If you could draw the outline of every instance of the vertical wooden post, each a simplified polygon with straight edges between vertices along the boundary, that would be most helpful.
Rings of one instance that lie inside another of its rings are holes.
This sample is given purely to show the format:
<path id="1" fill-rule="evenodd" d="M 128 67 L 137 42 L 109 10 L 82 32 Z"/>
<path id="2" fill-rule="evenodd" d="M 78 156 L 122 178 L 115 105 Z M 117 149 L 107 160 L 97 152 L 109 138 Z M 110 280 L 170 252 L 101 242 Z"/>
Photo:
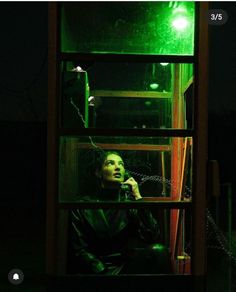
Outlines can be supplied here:
<path id="1" fill-rule="evenodd" d="M 172 138 L 171 167 L 171 180 L 172 184 L 171 189 L 172 200 L 180 200 L 180 186 L 182 166 L 181 161 L 182 163 L 183 151 L 183 138 L 175 137 Z M 183 102 L 181 94 L 181 64 L 175 64 L 174 71 L 174 76 L 173 99 L 173 113 L 172 115 L 173 119 L 172 124 L 172 128 L 179 129 L 183 128 Z M 170 247 L 172 254 L 172 263 L 174 264 L 175 259 L 175 255 L 174 251 L 175 251 L 177 231 L 178 226 L 179 210 L 171 210 L 170 225 Z"/>

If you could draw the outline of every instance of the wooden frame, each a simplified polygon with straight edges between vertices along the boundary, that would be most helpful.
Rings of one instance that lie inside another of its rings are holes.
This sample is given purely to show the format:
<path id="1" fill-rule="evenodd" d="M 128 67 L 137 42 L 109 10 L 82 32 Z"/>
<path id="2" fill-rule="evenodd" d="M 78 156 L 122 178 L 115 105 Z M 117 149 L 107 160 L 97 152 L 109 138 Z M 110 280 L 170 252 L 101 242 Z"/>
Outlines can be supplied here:
<path id="1" fill-rule="evenodd" d="M 197 292 L 204 291 L 204 281 L 206 274 L 205 218 L 206 196 L 207 141 L 207 93 L 208 77 L 207 73 L 208 51 L 208 24 L 205 18 L 205 12 L 208 8 L 208 4 L 204 2 L 196 4 L 196 48 L 194 56 L 155 56 L 123 55 L 119 56 L 111 54 L 107 56 L 92 54 L 80 54 L 79 56 L 73 53 L 66 54 L 59 52 L 58 21 L 59 13 L 58 9 L 59 3 L 49 2 L 49 43 L 48 58 L 49 62 L 48 103 L 48 157 L 47 170 L 48 174 L 47 187 L 47 223 L 46 274 L 51 275 L 61 274 L 58 268 L 58 261 L 60 260 L 57 255 L 59 248 L 57 229 L 59 225 L 58 217 L 58 209 L 71 208 L 71 205 L 58 204 L 58 149 L 59 136 L 76 134 L 83 135 L 101 135 L 108 134 L 110 130 L 102 129 L 98 130 L 90 129 L 61 129 L 58 122 L 59 94 L 58 90 L 59 78 L 59 60 L 89 60 L 112 61 L 116 58 L 117 61 L 126 61 L 135 62 L 139 60 L 143 62 L 151 62 L 194 63 L 195 67 L 194 91 L 195 95 L 194 108 L 194 130 L 181 130 L 183 121 L 174 121 L 173 128 L 179 128 L 178 130 L 174 129 L 156 130 L 127 130 L 125 135 L 129 135 L 134 136 L 138 134 L 142 136 L 155 135 L 159 135 L 169 137 L 176 137 L 174 142 L 171 147 L 176 155 L 183 158 L 183 137 L 193 137 L 193 202 L 179 202 L 181 194 L 176 192 L 172 202 L 163 202 L 157 201 L 154 203 L 147 200 L 142 207 L 155 207 L 174 209 L 172 208 L 191 208 L 193 216 L 193 231 L 192 235 L 193 245 L 193 254 L 191 268 L 192 277 L 190 282 L 194 286 L 192 291 Z M 181 182 L 181 172 L 183 182 L 183 169 L 179 168 L 174 175 Z M 146 93 L 146 96 L 156 98 L 169 98 L 168 93 L 163 97 L 154 94 Z M 181 110 L 181 105 L 174 103 L 174 112 Z M 177 85 L 179 79 L 178 67 L 175 72 L 176 76 L 175 81 Z M 127 96 L 135 95 L 135 97 L 140 97 L 139 93 L 129 92 Z M 117 129 L 116 135 L 124 135 L 123 130 Z M 113 93 L 104 92 L 106 97 L 113 96 Z M 177 100 L 179 92 L 175 91 L 175 99 Z M 178 217 L 176 211 L 171 219 Z M 174 236 L 172 239 L 172 247 L 175 241 Z M 173 157 L 173 169 L 176 162 Z M 121 91 L 119 96 L 124 95 Z M 113 207 L 110 204 L 106 207 Z M 159 150 L 164 150 L 160 146 Z M 102 94 L 98 92 L 95 94 Z"/>

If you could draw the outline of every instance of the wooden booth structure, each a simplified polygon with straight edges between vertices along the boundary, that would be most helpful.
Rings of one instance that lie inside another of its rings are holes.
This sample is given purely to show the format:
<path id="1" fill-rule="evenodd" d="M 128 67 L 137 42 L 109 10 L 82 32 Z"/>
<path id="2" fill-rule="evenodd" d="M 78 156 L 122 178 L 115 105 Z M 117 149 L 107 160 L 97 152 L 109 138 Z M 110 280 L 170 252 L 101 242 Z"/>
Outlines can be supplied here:
<path id="1" fill-rule="evenodd" d="M 206 262 L 205 229 L 207 146 L 208 28 L 206 18 L 207 4 L 202 2 L 108 2 L 73 2 L 49 3 L 49 51 L 48 56 L 49 68 L 48 91 L 48 175 L 47 198 L 47 274 L 58 279 L 77 282 L 82 291 L 88 289 L 92 282 L 113 287 L 119 285 L 119 289 L 124 289 L 128 282 L 131 288 L 136 285 L 163 285 L 166 292 L 181 284 L 181 291 L 205 291 Z M 163 243 L 170 249 L 173 273 L 169 275 L 161 274 L 105 277 L 73 275 L 67 274 L 68 211 L 72 208 L 148 208 L 160 218 Z M 121 151 L 129 162 L 127 168 L 139 183 L 144 198 L 143 202 L 82 202 L 79 197 L 85 192 L 88 161 L 92 159 L 94 151 L 100 149 Z"/>

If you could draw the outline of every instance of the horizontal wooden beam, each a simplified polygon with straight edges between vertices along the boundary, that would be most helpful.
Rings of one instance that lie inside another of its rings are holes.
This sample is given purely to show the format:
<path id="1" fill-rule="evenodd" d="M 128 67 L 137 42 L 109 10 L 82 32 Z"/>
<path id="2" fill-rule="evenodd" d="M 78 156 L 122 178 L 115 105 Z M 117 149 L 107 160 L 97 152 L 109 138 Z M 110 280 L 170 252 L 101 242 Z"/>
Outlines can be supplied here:
<path id="1" fill-rule="evenodd" d="M 171 151 L 171 145 L 157 145 L 145 144 L 147 145 L 141 144 L 124 144 L 106 143 L 96 143 L 96 146 L 102 148 L 102 149 L 121 150 L 131 150 L 150 151 Z M 90 143 L 76 143 L 77 148 L 86 149 L 94 148 L 94 146 Z"/>
<path id="2" fill-rule="evenodd" d="M 95 96 L 102 97 L 115 97 L 134 98 L 159 98 L 164 99 L 168 98 L 168 99 L 173 97 L 173 94 L 170 92 L 165 92 L 145 91 L 130 91 L 110 90 L 91 90 L 90 92 L 90 96 L 92 96 L 97 97 Z"/>

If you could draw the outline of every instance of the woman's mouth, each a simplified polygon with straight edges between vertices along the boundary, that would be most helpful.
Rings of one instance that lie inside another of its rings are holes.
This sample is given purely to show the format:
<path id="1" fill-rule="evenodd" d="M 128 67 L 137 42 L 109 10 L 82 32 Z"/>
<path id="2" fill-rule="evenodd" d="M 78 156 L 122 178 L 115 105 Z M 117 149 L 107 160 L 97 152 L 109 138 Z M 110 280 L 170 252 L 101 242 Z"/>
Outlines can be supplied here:
<path id="1" fill-rule="evenodd" d="M 116 178 L 120 178 L 121 177 L 121 173 L 116 173 L 112 175 Z"/>

